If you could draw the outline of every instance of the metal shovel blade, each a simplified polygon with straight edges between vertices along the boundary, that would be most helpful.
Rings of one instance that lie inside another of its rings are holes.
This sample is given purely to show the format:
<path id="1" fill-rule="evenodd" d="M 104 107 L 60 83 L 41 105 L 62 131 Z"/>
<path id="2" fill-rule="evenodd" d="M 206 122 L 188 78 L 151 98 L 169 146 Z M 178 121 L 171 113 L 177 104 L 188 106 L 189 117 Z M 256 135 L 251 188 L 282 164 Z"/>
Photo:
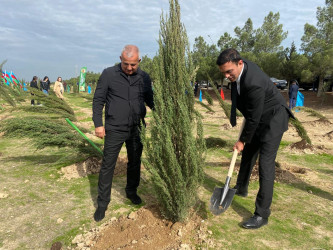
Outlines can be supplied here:
<path id="1" fill-rule="evenodd" d="M 210 208 L 211 212 L 215 215 L 218 215 L 225 211 L 230 205 L 236 192 L 236 189 L 231 189 L 227 186 L 223 188 L 215 188 L 212 196 L 210 202 Z M 222 200 L 221 201 L 222 197 L 224 191 L 226 191 L 226 195 L 224 199 Z"/>

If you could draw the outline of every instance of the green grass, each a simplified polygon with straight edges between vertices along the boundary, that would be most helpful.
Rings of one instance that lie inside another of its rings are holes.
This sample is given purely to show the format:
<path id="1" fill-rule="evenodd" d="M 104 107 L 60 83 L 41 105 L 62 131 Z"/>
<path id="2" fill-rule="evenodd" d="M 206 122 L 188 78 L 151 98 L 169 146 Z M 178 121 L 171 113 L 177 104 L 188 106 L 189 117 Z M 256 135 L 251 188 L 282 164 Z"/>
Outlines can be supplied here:
<path id="1" fill-rule="evenodd" d="M 314 154 L 306 154 L 304 155 L 288 155 L 287 158 L 293 161 L 300 163 L 300 165 L 305 164 L 312 167 L 317 167 L 315 168 L 322 166 L 323 164 L 332 165 L 333 161 L 333 155 L 323 154 L 318 154 L 320 155 Z"/>
<path id="2" fill-rule="evenodd" d="M 238 134 L 237 129 L 222 130 L 221 125 L 226 119 L 220 118 L 213 122 L 204 122 L 204 130 L 207 149 L 204 167 L 205 175 L 198 192 L 199 200 L 195 207 L 196 212 L 206 221 L 208 230 L 213 232 L 209 236 L 216 245 L 213 249 L 332 249 L 333 212 L 332 207 L 333 193 L 329 188 L 333 180 L 333 156 L 329 154 L 304 154 L 298 155 L 283 151 L 291 142 L 281 141 L 277 160 L 282 166 L 286 164 L 307 169 L 307 174 L 290 173 L 295 177 L 294 182 L 275 182 L 272 211 L 268 226 L 255 230 L 243 230 L 240 223 L 252 215 L 255 209 L 255 200 L 259 185 L 258 181 L 251 181 L 249 187 L 249 196 L 245 198 L 235 196 L 229 209 L 217 217 L 209 211 L 209 200 L 215 187 L 223 187 L 232 155 L 232 149 Z M 63 167 L 85 160 L 88 154 L 76 148 L 68 147 L 49 147 L 37 150 L 29 139 L 8 138 L 3 136 L 0 139 L 0 191 L 11 194 L 5 199 L 0 199 L 0 231 L 5 232 L 0 238 L 0 248 L 6 248 L 5 240 L 15 243 L 15 249 L 49 249 L 54 242 L 60 241 L 64 248 L 73 247 L 71 242 L 75 236 L 96 227 L 104 222 L 95 223 L 92 218 L 97 195 L 98 173 L 82 178 L 62 181 L 59 170 Z M 133 206 L 125 196 L 126 175 L 114 176 L 113 185 L 114 192 L 105 220 L 130 213 L 149 203 Z M 92 120 L 82 110 L 87 108 L 91 109 L 91 101 L 82 94 L 66 94 L 68 102 L 82 122 L 91 122 L 91 130 L 93 130 Z M 144 201 L 155 202 L 147 171 L 143 171 L 142 175 L 146 181 L 142 180 L 138 192 Z M 22 118 L 30 114 L 20 111 L 10 112 L 11 116 Z M 231 181 L 231 188 L 235 184 L 238 172 L 234 171 Z M 104 140 L 95 138 L 93 142 L 102 145 Z M 126 150 L 124 146 L 121 151 L 121 156 L 126 156 Z M 235 165 L 239 165 L 241 157 L 239 155 Z M 62 223 L 57 223 L 58 218 L 64 219 Z M 17 219 L 7 220 L 14 215 Z M 202 109 L 203 115 L 207 112 Z M 38 114 L 43 117 L 48 115 Z M 86 148 L 90 147 L 87 143 Z"/>

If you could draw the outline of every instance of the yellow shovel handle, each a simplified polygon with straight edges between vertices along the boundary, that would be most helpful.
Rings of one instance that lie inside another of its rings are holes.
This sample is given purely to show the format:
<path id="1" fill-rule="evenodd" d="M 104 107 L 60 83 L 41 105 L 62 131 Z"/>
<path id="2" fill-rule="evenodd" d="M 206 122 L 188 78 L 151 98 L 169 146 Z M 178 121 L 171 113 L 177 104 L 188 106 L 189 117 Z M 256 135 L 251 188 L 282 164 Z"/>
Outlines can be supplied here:
<path id="1" fill-rule="evenodd" d="M 238 153 L 238 151 L 236 148 L 233 153 L 232 159 L 230 165 L 228 173 L 228 175 L 231 179 L 232 175 L 234 168 Z M 244 118 L 239 132 L 238 139 L 238 141 L 240 137 L 246 122 L 246 119 Z"/>

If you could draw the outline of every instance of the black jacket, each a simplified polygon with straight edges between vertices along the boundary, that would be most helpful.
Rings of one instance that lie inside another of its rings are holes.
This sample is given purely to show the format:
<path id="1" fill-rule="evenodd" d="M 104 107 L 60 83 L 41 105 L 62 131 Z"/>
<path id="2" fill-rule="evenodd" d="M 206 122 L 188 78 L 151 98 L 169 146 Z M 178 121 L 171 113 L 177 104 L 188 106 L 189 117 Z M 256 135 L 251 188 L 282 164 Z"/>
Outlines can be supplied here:
<path id="1" fill-rule="evenodd" d="M 48 80 L 46 81 L 40 81 L 40 90 L 47 90 L 47 92 L 50 88 L 50 81 Z"/>
<path id="2" fill-rule="evenodd" d="M 93 120 L 95 127 L 103 126 L 102 115 L 102 111 L 105 105 L 105 127 L 107 128 L 111 126 L 132 126 L 139 125 L 141 120 L 143 121 L 146 114 L 145 102 L 152 110 L 154 108 L 153 95 L 151 83 L 151 80 L 148 74 L 140 69 L 133 75 L 129 76 L 122 72 L 120 64 L 105 69 L 102 73 L 98 81 L 93 100 Z"/>
<path id="3" fill-rule="evenodd" d="M 299 88 L 297 84 L 292 84 L 289 89 L 289 98 L 292 99 L 297 99 L 297 93 L 299 89 Z"/>
<path id="4" fill-rule="evenodd" d="M 243 60 L 244 64 L 244 69 L 240 81 L 240 95 L 237 96 L 237 109 L 242 113 L 246 120 L 246 122 L 242 133 L 240 137 L 240 141 L 247 143 L 251 141 L 255 133 L 262 141 L 266 141 L 285 132 L 288 128 L 289 117 L 293 117 L 293 115 L 289 109 L 284 98 L 268 76 L 255 64 L 247 60 Z M 231 91 L 237 91 L 234 87 Z"/>
<path id="5" fill-rule="evenodd" d="M 30 83 L 30 87 L 33 88 L 34 88 L 38 89 L 38 85 L 37 81 L 31 81 Z"/>

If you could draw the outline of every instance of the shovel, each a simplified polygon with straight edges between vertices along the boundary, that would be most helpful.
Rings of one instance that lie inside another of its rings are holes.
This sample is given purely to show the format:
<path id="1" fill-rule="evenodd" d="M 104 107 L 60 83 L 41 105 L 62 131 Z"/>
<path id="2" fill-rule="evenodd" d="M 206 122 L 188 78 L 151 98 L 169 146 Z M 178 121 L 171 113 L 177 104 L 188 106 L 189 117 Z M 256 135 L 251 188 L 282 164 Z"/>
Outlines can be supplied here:
<path id="1" fill-rule="evenodd" d="M 220 188 L 216 187 L 210 200 L 210 208 L 211 212 L 215 215 L 218 215 L 225 211 L 230 205 L 236 192 L 236 189 L 229 188 L 229 186 L 232 175 L 237 157 L 238 153 L 238 149 L 235 149 L 233 153 L 232 159 L 230 165 L 224 188 Z M 245 120 L 244 118 L 239 134 L 239 138 L 245 124 Z"/>

